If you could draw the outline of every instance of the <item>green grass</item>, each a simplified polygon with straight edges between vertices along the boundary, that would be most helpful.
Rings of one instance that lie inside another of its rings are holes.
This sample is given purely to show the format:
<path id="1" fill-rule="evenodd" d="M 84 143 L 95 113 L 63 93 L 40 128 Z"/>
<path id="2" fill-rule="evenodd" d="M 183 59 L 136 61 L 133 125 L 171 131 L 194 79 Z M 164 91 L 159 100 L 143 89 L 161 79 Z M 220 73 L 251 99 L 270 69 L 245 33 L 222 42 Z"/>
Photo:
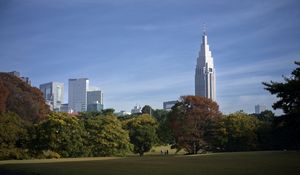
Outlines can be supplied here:
<path id="1" fill-rule="evenodd" d="M 171 155 L 167 156 L 153 155 L 149 155 L 142 157 L 132 156 L 134 157 L 116 158 L 93 158 L 45 160 L 0 161 L 0 175 L 6 175 L 3 173 L 23 174 L 58 175 L 90 175 L 103 175 L 118 175 L 122 174 L 129 175 L 149 175 L 153 174 L 160 175 L 197 175 L 216 175 L 220 174 L 225 175 L 245 174 L 254 175 L 275 175 L 279 174 L 286 175 L 300 175 L 300 152 L 281 152 L 250 152 L 228 153 L 220 153 L 191 156 L 178 155 L 178 156 Z"/>

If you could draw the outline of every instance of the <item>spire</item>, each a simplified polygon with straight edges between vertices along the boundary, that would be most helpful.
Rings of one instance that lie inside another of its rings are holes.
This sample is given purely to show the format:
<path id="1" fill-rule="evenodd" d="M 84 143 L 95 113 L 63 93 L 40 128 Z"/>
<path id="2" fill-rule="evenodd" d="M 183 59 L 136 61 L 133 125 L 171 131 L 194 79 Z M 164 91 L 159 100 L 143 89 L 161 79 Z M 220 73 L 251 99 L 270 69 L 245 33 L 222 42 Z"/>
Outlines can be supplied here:
<path id="1" fill-rule="evenodd" d="M 207 28 L 205 23 L 203 23 L 203 33 L 202 42 L 205 47 L 208 43 L 207 42 L 207 33 L 206 35 L 207 31 Z"/>
<path id="2" fill-rule="evenodd" d="M 206 35 L 206 30 L 207 28 L 205 23 L 203 23 L 203 35 Z"/>

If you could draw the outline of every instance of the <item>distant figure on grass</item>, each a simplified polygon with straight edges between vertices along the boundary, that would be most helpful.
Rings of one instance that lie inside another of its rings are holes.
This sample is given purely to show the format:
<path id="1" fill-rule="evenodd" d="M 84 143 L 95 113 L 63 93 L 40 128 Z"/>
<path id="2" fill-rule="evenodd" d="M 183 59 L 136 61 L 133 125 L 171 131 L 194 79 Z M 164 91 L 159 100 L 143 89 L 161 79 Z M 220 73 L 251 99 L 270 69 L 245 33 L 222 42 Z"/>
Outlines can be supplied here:
<path id="1" fill-rule="evenodd" d="M 164 151 L 165 150 L 161 149 L 161 155 L 164 155 Z"/>

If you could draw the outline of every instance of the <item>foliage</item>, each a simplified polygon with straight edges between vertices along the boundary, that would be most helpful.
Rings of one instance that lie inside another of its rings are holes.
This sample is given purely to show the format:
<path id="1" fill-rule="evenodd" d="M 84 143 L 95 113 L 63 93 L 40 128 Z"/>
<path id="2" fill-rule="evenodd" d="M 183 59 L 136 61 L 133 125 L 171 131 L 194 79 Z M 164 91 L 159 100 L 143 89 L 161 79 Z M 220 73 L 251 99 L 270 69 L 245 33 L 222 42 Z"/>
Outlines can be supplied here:
<path id="1" fill-rule="evenodd" d="M 276 96 L 280 99 L 272 105 L 274 109 L 282 109 L 285 114 L 274 121 L 273 131 L 274 139 L 276 136 L 275 145 L 276 149 L 300 149 L 300 62 L 295 62 L 297 68 L 290 73 L 292 74 L 290 78 L 284 77 L 284 82 L 278 83 L 280 82 L 274 82 L 272 81 L 269 83 L 264 82 L 263 84 L 268 91 L 272 94 L 276 94 Z"/>
<path id="2" fill-rule="evenodd" d="M 173 107 L 169 117 L 169 121 L 171 129 L 175 139 L 175 143 L 177 148 L 184 148 L 188 153 L 193 154 L 197 153 L 201 149 L 210 149 L 210 141 L 212 140 L 215 133 L 214 128 L 217 122 L 221 117 L 217 103 L 209 99 L 203 97 L 197 96 L 183 96 L 179 102 Z"/>
<path id="3" fill-rule="evenodd" d="M 89 118 L 103 115 L 103 113 L 98 111 L 86 111 L 84 112 L 79 112 L 78 117 L 79 118 L 88 119 Z"/>
<path id="4" fill-rule="evenodd" d="M 174 142 L 174 138 L 171 131 L 170 126 L 168 122 L 169 112 L 165 110 L 157 109 L 155 110 L 153 110 L 153 114 L 152 114 L 154 118 L 158 121 L 159 125 L 157 129 L 157 133 L 159 140 L 160 144 L 166 145 L 167 144 L 172 144 Z"/>
<path id="5" fill-rule="evenodd" d="M 85 120 L 84 123 L 87 133 L 87 141 L 88 145 L 86 145 L 91 151 L 91 156 L 103 156 L 120 155 L 124 155 L 131 150 L 131 145 L 129 139 L 128 131 L 124 130 L 120 121 L 114 116 L 95 116 L 97 117 L 92 117 Z"/>
<path id="6" fill-rule="evenodd" d="M 273 104 L 273 108 L 276 109 L 283 109 L 284 113 L 291 115 L 296 115 L 294 116 L 300 117 L 300 62 L 296 62 L 294 63 L 298 66 L 293 72 L 292 70 L 292 74 L 290 78 L 284 77 L 284 81 L 283 83 L 275 82 L 272 81 L 269 83 L 264 82 L 263 85 L 264 85 L 266 90 L 267 90 L 272 94 L 276 94 L 276 95 L 279 99 L 278 101 Z"/>
<path id="7" fill-rule="evenodd" d="M 40 90 L 36 88 L 32 87 L 17 77 L 6 73 L 0 73 L 0 112 L 9 112 L 7 111 L 13 112 L 19 115 L 22 119 L 30 121 L 35 121 L 40 120 L 45 118 L 49 112 L 49 106 L 47 106 Z"/>
<path id="8" fill-rule="evenodd" d="M 257 139 L 257 149 L 263 150 L 267 150 L 274 149 L 274 142 L 276 139 L 274 135 L 273 137 L 273 124 L 275 119 L 275 115 L 272 111 L 268 110 L 266 110 L 258 114 L 252 114 L 252 116 L 256 117 L 260 122 L 260 126 L 258 127 L 256 131 Z"/>
<path id="9" fill-rule="evenodd" d="M 9 94 L 9 91 L 1 79 L 0 80 L 0 113 L 4 113 L 6 110 L 6 101 Z"/>
<path id="10" fill-rule="evenodd" d="M 103 115 L 113 115 L 115 110 L 113 108 L 110 108 L 102 110 Z"/>
<path id="11" fill-rule="evenodd" d="M 156 120 L 152 117 L 147 114 L 143 114 L 143 115 L 138 116 L 124 121 L 124 124 L 125 128 L 129 130 L 129 133 L 130 141 L 134 146 L 133 153 L 138 153 L 141 157 L 144 153 L 145 152 L 149 151 L 152 147 L 157 141 L 157 137 L 156 130 L 158 125 Z"/>
<path id="12" fill-rule="evenodd" d="M 65 113 L 50 113 L 48 120 L 42 121 L 38 124 L 35 127 L 34 133 L 32 133 L 33 137 L 32 143 L 32 147 L 35 151 L 40 152 L 49 150 L 58 154 L 63 157 L 74 157 L 83 156 L 85 151 L 84 143 L 84 139 L 85 133 L 84 128 L 81 122 L 75 117 L 69 115 Z"/>
<path id="13" fill-rule="evenodd" d="M 153 108 L 152 110 L 151 106 L 147 105 L 146 105 L 142 108 L 141 112 L 142 110 L 142 114 L 147 114 L 152 115 Z"/>
<path id="14" fill-rule="evenodd" d="M 29 138 L 27 131 L 28 124 L 23 121 L 17 114 L 9 112 L 10 113 L 4 113 L 0 114 L 0 159 L 22 159 L 28 157 L 28 156 L 25 150 L 28 142 L 28 136 Z"/>
<path id="15" fill-rule="evenodd" d="M 237 112 L 229 115 L 223 118 L 222 118 L 221 122 L 224 132 L 225 130 L 224 138 L 224 142 L 219 146 L 222 148 L 227 151 L 241 151 L 256 150 L 258 145 L 257 130 L 260 126 L 261 123 L 257 118 L 247 114 L 241 112 Z"/>

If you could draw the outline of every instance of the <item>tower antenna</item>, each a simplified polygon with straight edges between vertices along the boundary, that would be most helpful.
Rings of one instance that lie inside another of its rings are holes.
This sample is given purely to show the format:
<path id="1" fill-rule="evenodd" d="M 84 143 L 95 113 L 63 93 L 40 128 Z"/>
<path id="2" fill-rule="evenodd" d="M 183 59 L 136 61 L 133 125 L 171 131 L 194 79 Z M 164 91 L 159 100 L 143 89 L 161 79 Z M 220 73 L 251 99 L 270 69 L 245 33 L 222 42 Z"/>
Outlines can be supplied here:
<path id="1" fill-rule="evenodd" d="M 207 28 L 205 23 L 203 23 L 203 32 L 205 36 L 206 34 L 206 32 Z"/>

